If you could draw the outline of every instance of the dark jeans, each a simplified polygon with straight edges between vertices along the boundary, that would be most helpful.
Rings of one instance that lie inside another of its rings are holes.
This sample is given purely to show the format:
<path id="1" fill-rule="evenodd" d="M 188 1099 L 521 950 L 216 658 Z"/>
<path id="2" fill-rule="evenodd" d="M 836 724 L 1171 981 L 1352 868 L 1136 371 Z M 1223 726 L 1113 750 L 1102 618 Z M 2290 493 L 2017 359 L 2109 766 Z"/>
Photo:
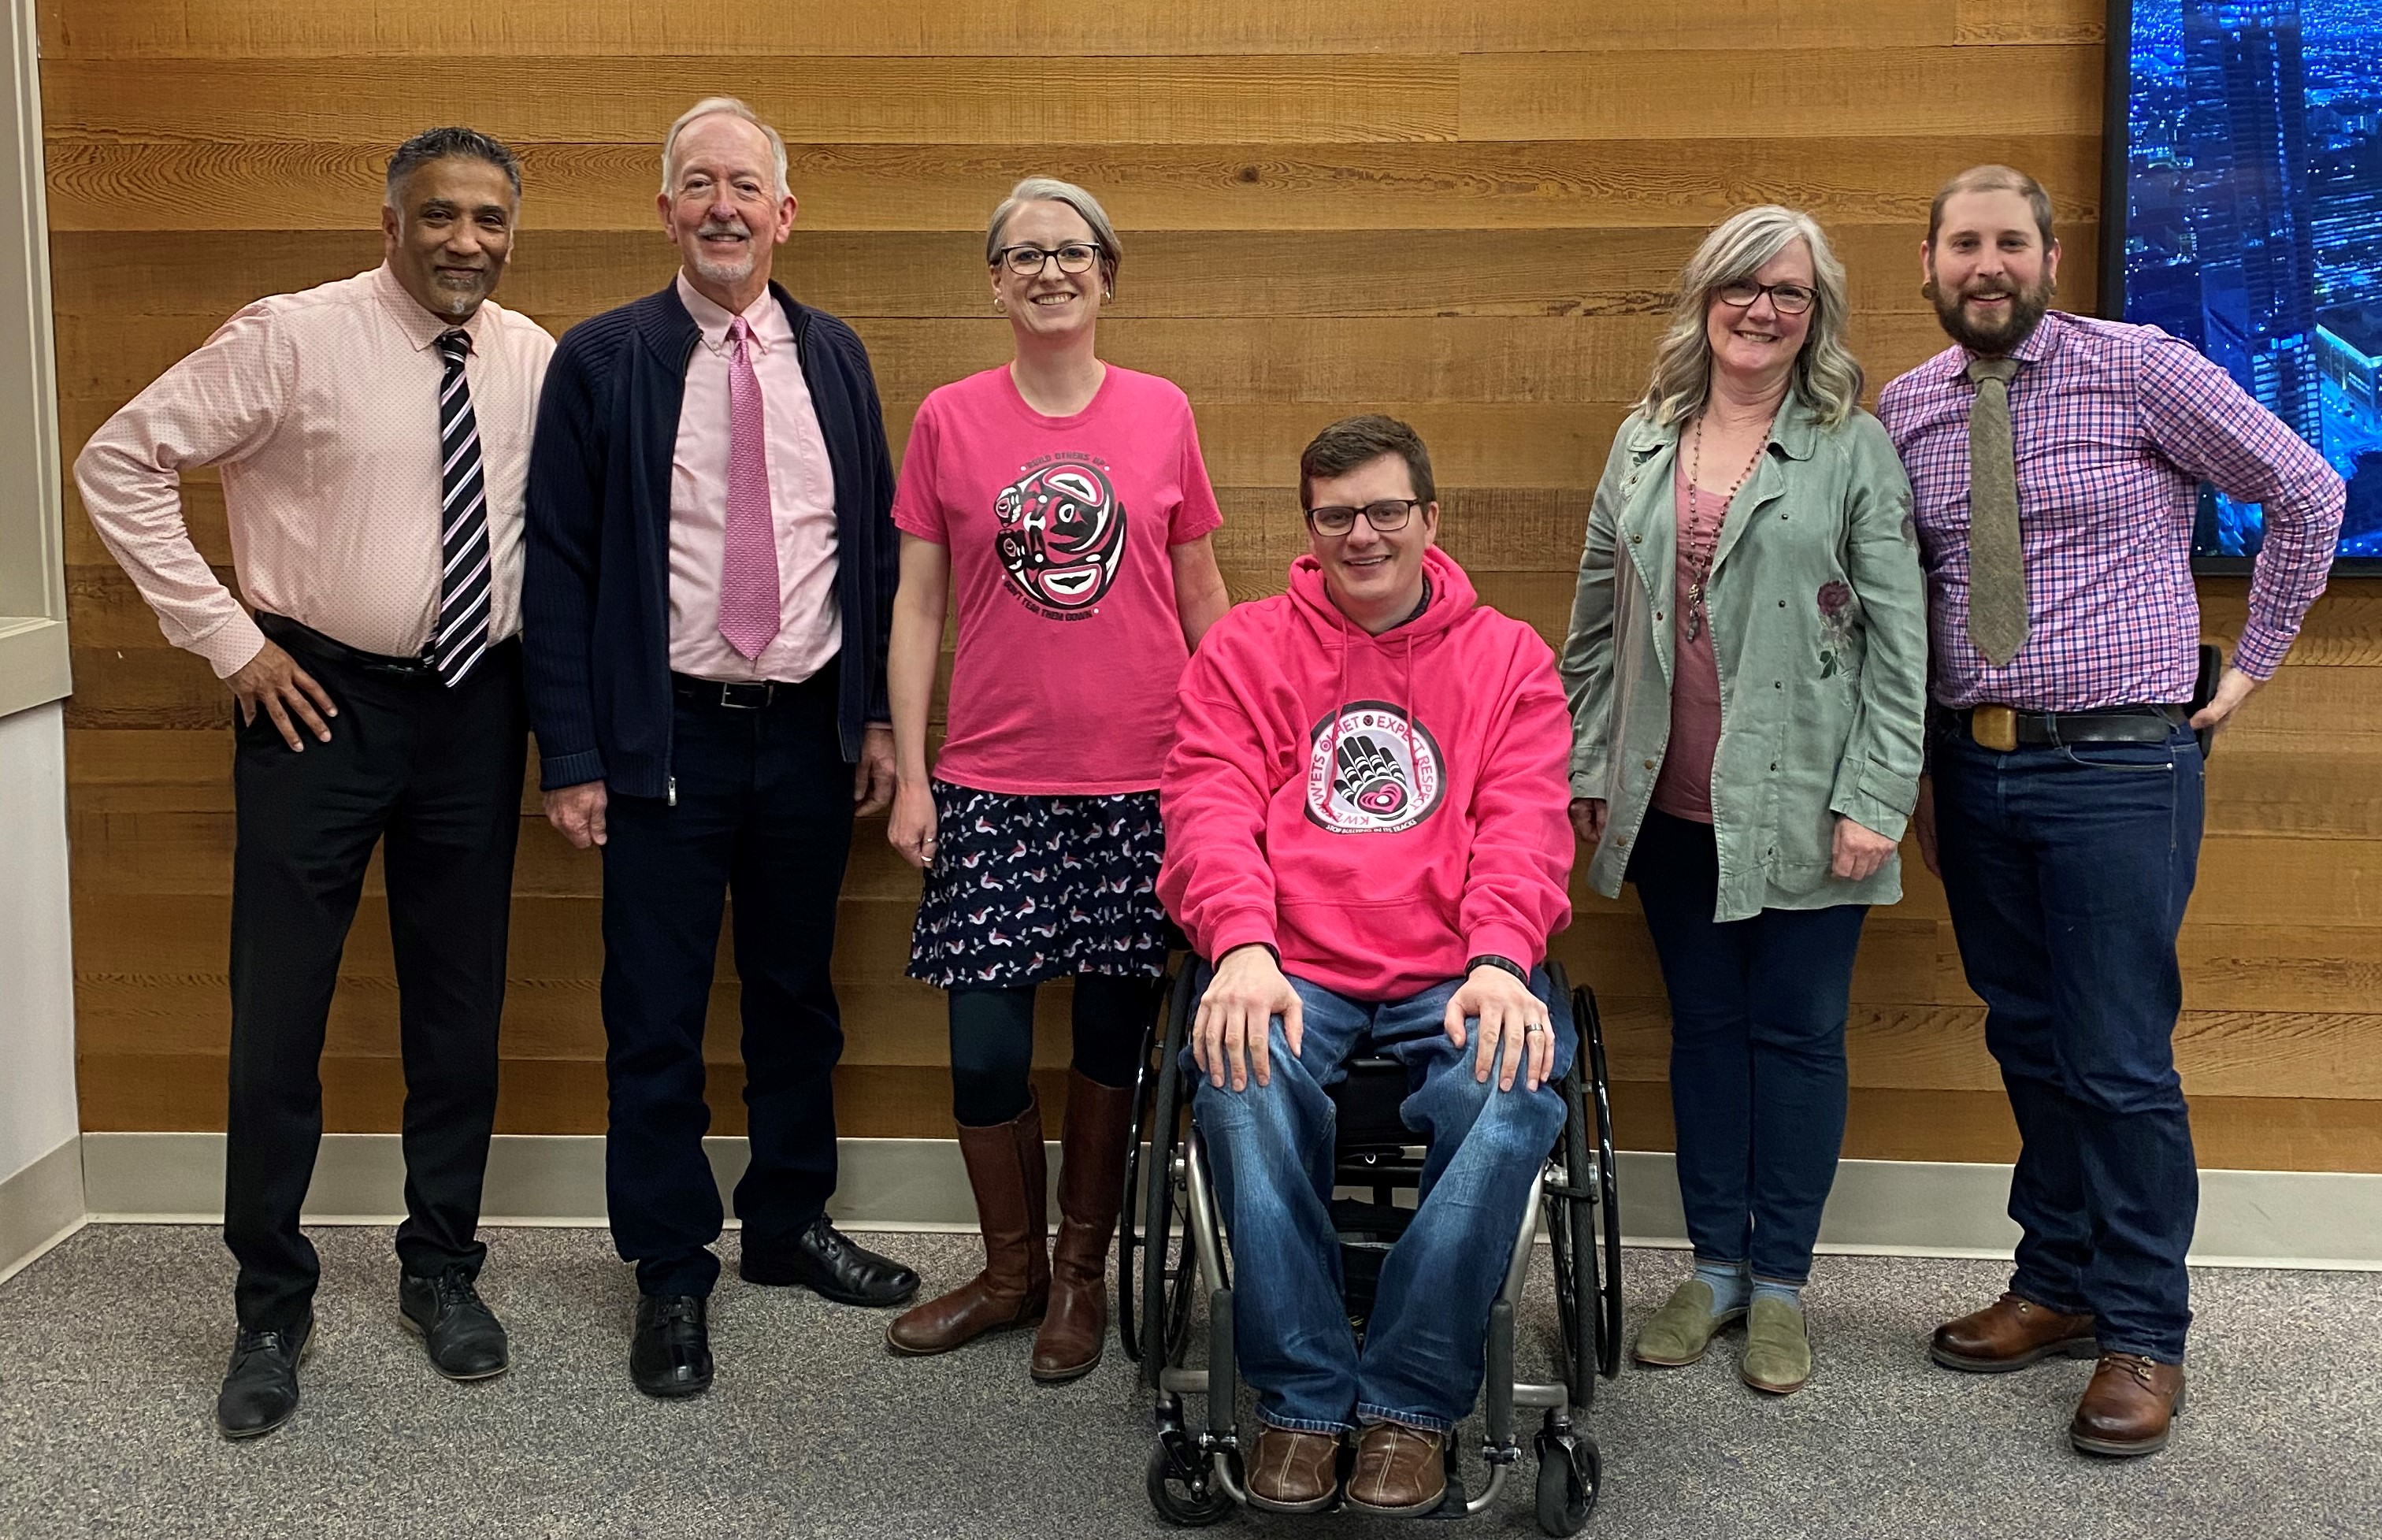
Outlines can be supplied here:
<path id="1" fill-rule="evenodd" d="M 1235 1349 L 1262 1419 L 1279 1428 L 1332 1433 L 1357 1423 L 1388 1421 L 1444 1432 L 1467 1413 L 1482 1382 L 1489 1311 L 1504 1280 L 1525 1202 L 1566 1115 L 1555 1085 L 1577 1048 L 1568 1001 L 1553 998 L 1543 968 L 1530 981 L 1549 1007 L 1558 1034 L 1550 1078 L 1533 1091 L 1518 1075 L 1510 1090 L 1475 1079 L 1473 1053 L 1447 1038 L 1443 1016 L 1461 980 L 1451 980 L 1399 1002 L 1350 1001 L 1296 976 L 1289 979 L 1302 1004 L 1302 1048 L 1293 1056 L 1279 1015 L 1269 1026 L 1270 1084 L 1212 1086 L 1185 1050 L 1180 1064 L 1193 1084 L 1196 1118 L 1212 1161 L 1235 1271 Z M 1383 1262 L 1364 1345 L 1357 1349 L 1343 1296 L 1342 1254 L 1328 1204 L 1334 1183 L 1336 1107 L 1329 1096 L 1358 1041 L 1405 1066 L 1410 1092 L 1398 1109 L 1404 1125 L 1430 1140 L 1414 1218 Z"/>
<path id="2" fill-rule="evenodd" d="M 2000 1066 L 2022 1140 L 2008 1211 L 2023 1230 L 2011 1290 L 2055 1311 L 2093 1315 L 2101 1348 L 2180 1362 L 2191 1316 L 2185 1260 L 2196 1219 L 2198 1176 L 2171 1041 L 2182 997 L 2175 942 L 2195 877 L 2203 819 L 2203 761 L 2191 730 L 2179 727 L 2164 745 L 2035 745 L 2002 755 L 1968 742 L 1939 745 L 1933 763 L 1938 844 L 1949 910 L 1970 985 L 1987 1004 L 1986 1043 Z"/>
<path id="3" fill-rule="evenodd" d="M 838 902 L 853 827 L 853 770 L 841 758 L 837 727 L 837 669 L 831 664 L 800 685 L 779 687 L 770 705 L 753 711 L 677 699 L 671 764 L 677 799 L 612 796 L 604 855 L 602 1004 L 608 1045 L 608 1204 L 616 1246 L 646 1293 L 708 1295 L 719 1271 L 709 1247 L 722 1230 L 723 1209 L 702 1140 L 709 1127 L 703 1041 L 726 898 L 733 893 L 733 956 L 741 983 L 742 1039 L 751 1161 L 733 1195 L 748 1252 L 787 1248 L 824 1210 L 837 1177 L 832 1075 L 843 1042 L 829 972 Z"/>
<path id="4" fill-rule="evenodd" d="M 1688 1233 L 1700 1262 L 1748 1266 L 1756 1279 L 1800 1286 L 1805 1281 L 1842 1146 L 1848 1094 L 1844 1038 L 1850 980 L 1867 906 L 1848 905 L 1808 910 L 1766 909 L 1745 920 L 1715 923 L 1718 872 L 1714 828 L 1649 809 L 1628 865 L 1661 963 L 1673 1016 L 1670 1080 L 1676 1134 L 1676 1171 Z"/>
<path id="5" fill-rule="evenodd" d="M 292 1329 L 310 1311 L 320 1264 L 299 1223 L 323 1131 L 320 1061 L 340 959 L 374 845 L 381 844 L 399 997 L 399 1040 L 407 1088 L 401 1123 L 407 1214 L 395 1243 L 404 1267 L 425 1275 L 460 1264 L 476 1273 L 485 1252 L 474 1236 L 496 1103 L 511 880 L 520 819 L 527 732 L 518 643 L 494 647 L 458 689 L 353 665 L 282 626 L 273 633 L 338 705 L 329 740 L 292 753 L 264 713 L 237 730 L 235 853 L 230 957 L 231 1012 L 225 1238 L 240 1264 L 235 1303 L 243 1328 Z"/>

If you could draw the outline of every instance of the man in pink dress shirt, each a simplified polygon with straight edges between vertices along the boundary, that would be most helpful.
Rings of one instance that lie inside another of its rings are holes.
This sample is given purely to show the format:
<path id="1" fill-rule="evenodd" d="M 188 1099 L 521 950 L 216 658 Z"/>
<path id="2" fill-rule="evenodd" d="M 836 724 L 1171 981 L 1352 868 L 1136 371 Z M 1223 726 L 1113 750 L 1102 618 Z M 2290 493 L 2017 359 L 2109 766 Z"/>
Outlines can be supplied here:
<path id="1" fill-rule="evenodd" d="M 510 886 L 526 745 L 519 643 L 522 494 L 536 399 L 554 341 L 535 323 L 488 302 L 509 258 L 521 190 L 517 158 L 494 139 L 451 127 L 409 140 L 388 162 L 382 266 L 358 277 L 251 304 L 103 425 L 77 461 L 78 487 L 97 530 L 155 610 L 166 637 L 206 660 L 238 700 L 225 1237 L 239 1262 L 237 1342 L 216 1410 L 226 1437 L 270 1434 L 298 1405 L 297 1365 L 312 1338 L 318 1261 L 299 1223 L 323 1127 L 319 1063 L 342 949 L 375 844 L 381 845 L 399 995 L 408 1216 L 397 1232 L 400 1315 L 448 1378 L 485 1378 L 509 1366 L 507 1334 L 473 1287 L 486 1250 L 474 1237 L 495 1108 Z M 240 601 L 219 581 L 185 524 L 178 476 L 199 467 L 219 467 Z"/>
<path id="2" fill-rule="evenodd" d="M 867 354 L 849 327 L 770 283 L 773 255 L 795 219 L 782 141 L 740 101 L 713 97 L 684 114 L 665 137 L 659 213 L 682 263 L 668 288 L 571 328 L 557 353 L 542 402 L 527 499 L 527 673 L 548 818 L 575 845 L 603 847 L 608 1213 L 619 1254 L 635 1264 L 641 1297 L 629 1358 L 634 1384 L 657 1398 L 700 1394 L 713 1378 L 706 1322 L 724 1210 L 701 1140 L 709 1126 L 704 1041 L 726 896 L 732 894 L 750 1159 L 734 1195 L 746 1281 L 807 1287 L 838 1302 L 891 1306 L 915 1292 L 916 1275 L 849 1242 L 825 1215 L 837 1177 L 832 1076 L 843 1038 L 828 965 L 853 817 L 884 807 L 893 781 L 885 661 L 895 568 L 890 464 Z"/>

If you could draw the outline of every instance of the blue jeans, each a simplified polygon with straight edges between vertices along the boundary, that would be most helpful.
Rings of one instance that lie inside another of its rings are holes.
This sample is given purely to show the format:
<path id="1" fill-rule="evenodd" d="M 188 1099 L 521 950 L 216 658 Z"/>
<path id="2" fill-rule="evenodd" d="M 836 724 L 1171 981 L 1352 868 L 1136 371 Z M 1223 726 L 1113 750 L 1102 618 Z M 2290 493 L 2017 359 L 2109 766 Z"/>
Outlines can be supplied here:
<path id="1" fill-rule="evenodd" d="M 1987 1004 L 1986 1043 L 2000 1066 L 2021 1139 L 2008 1213 L 2023 1229 L 2011 1290 L 2054 1311 L 2093 1315 L 2101 1348 L 2180 1362 L 2191 1316 L 2185 1260 L 2197 1215 L 2197 1169 L 2171 1041 L 2182 997 L 2175 942 L 2195 877 L 2203 819 L 2203 762 L 2193 734 L 2180 727 L 2162 745 L 2032 745 L 2003 755 L 1965 741 L 1938 747 L 1933 765 L 1939 852 L 1950 913 L 1970 985 Z"/>
<path id="2" fill-rule="evenodd" d="M 1845 1042 L 1850 979 L 1867 906 L 1846 905 L 1811 910 L 1766 909 L 1748 919 L 1716 924 L 1718 867 L 1713 827 L 1649 810 L 1628 868 L 1658 953 L 1672 1012 L 1670 1081 L 1676 1135 L 1676 1173 L 1689 1237 L 1700 1263 L 1748 1267 L 1755 1279 L 1799 1286 L 1806 1282 L 1824 1206 L 1836 1171 L 1847 1115 L 1848 1081 Z"/>
<path id="3" fill-rule="evenodd" d="M 1211 1160 L 1234 1263 L 1234 1324 L 1239 1371 L 1257 1392 L 1259 1416 L 1275 1427 L 1335 1434 L 1357 1422 L 1392 1422 L 1444 1432 L 1468 1411 L 1481 1384 L 1489 1309 L 1503 1284 L 1530 1188 L 1565 1119 L 1563 1098 L 1551 1083 L 1569 1064 L 1574 1047 L 1568 1001 L 1552 1000 L 1557 1053 L 1549 1081 L 1531 1092 L 1519 1074 L 1509 1091 L 1474 1080 L 1472 1048 L 1458 1050 L 1445 1035 L 1442 1016 L 1459 982 L 1452 980 L 1400 1002 L 1355 1002 L 1293 977 L 1304 1010 L 1301 1053 L 1290 1054 L 1279 1016 L 1270 1023 L 1271 1085 L 1213 1087 L 1185 1054 L 1185 1074 L 1197 1077 L 1194 1112 Z M 1361 1356 L 1343 1300 L 1341 1250 L 1329 1211 L 1334 1167 L 1335 1109 L 1328 1094 L 1361 1037 L 1406 1068 L 1409 1090 L 1400 1117 L 1430 1140 L 1416 1216 L 1385 1259 Z M 1549 980 L 1540 969 L 1531 987 L 1544 1000 Z"/>

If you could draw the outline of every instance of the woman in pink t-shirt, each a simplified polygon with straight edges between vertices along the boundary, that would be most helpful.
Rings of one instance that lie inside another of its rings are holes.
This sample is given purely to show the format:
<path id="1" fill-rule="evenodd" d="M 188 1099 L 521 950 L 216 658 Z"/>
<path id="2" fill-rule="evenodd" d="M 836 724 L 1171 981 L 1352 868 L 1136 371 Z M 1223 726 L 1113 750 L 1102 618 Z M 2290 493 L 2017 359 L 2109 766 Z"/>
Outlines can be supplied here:
<path id="1" fill-rule="evenodd" d="M 1013 361 L 937 389 L 917 411 L 892 511 L 903 539 L 889 666 L 898 782 L 888 837 L 926 876 L 908 974 L 949 991 L 954 1112 L 988 1254 L 979 1275 L 892 1321 L 888 1344 L 909 1355 L 946 1351 L 987 1332 L 1040 1323 L 1029 1368 L 1038 1381 L 1072 1380 L 1098 1363 L 1106 1329 L 1105 1266 L 1117 1213 L 1136 1055 L 1173 933 L 1154 889 L 1163 844 L 1156 789 L 1173 735 L 1178 677 L 1198 638 L 1229 605 L 1209 536 L 1222 521 L 1185 396 L 1167 380 L 1103 363 L 1095 351 L 1096 320 L 1112 290 L 1122 253 L 1105 212 L 1087 191 L 1050 178 L 1021 181 L 992 216 L 986 250 L 994 307 L 1007 314 L 1016 344 Z M 1044 1127 L 1030 1078 L 1037 985 L 1073 976 L 1074 1058 L 1063 1125 L 1060 1236 L 1046 1257 Z M 955 596 L 959 622 L 944 743 L 929 776 L 927 725 L 948 604 Z"/>

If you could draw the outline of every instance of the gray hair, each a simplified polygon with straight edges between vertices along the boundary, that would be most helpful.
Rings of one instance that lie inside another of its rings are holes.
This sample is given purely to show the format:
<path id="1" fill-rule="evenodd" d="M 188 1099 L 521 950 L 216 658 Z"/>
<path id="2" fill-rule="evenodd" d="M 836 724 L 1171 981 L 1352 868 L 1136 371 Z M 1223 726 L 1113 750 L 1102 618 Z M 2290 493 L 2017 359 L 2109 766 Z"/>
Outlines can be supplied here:
<path id="1" fill-rule="evenodd" d="M 780 132 L 761 118 L 752 107 L 738 98 L 724 96 L 704 98 L 681 115 L 669 127 L 662 145 L 662 191 L 666 195 L 674 190 L 676 144 L 682 131 L 697 119 L 720 114 L 739 118 L 760 129 L 771 150 L 776 178 L 776 196 L 782 198 L 790 193 L 787 148 Z"/>
<path id="2" fill-rule="evenodd" d="M 1048 176 L 1031 176 L 1018 182 L 992 214 L 988 227 L 986 249 L 988 266 L 997 263 L 1006 225 L 1021 207 L 1033 202 L 1050 201 L 1065 203 L 1085 219 L 1100 252 L 1099 265 L 1104 287 L 1112 293 L 1122 259 L 1121 243 L 1107 214 L 1096 197 L 1078 185 Z"/>
<path id="3" fill-rule="evenodd" d="M 424 165 L 445 158 L 476 159 L 497 166 L 506 174 L 517 206 L 521 198 L 522 181 L 519 157 L 509 146 L 485 134 L 465 127 L 450 126 L 428 129 L 407 140 L 392 154 L 387 166 L 385 201 L 387 207 L 401 210 L 399 192 L 407 177 Z"/>
<path id="4" fill-rule="evenodd" d="M 1848 309 L 1845 272 L 1818 224 L 1806 214 L 1774 204 L 1741 210 L 1713 229 L 1681 271 L 1672 319 L 1659 345 L 1647 391 L 1637 405 L 1658 425 L 1686 421 L 1703 410 L 1711 389 L 1712 356 L 1706 319 L 1713 295 L 1726 285 L 1750 277 L 1798 239 L 1806 243 L 1811 257 L 1816 294 L 1806 340 L 1792 368 L 1792 388 L 1826 426 L 1838 425 L 1858 408 L 1864 373 L 1845 342 Z"/>

